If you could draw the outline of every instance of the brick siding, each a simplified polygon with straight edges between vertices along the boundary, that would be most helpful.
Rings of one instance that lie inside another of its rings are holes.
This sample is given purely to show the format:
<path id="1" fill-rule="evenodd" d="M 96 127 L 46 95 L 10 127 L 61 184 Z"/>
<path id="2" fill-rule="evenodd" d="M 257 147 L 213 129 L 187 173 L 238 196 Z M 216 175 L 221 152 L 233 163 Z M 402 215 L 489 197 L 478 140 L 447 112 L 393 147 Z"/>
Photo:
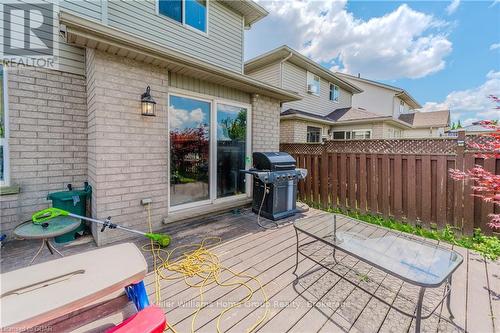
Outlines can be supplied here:
<path id="1" fill-rule="evenodd" d="M 168 111 L 168 74 L 167 69 L 94 50 L 86 49 L 86 75 L 82 76 L 47 70 L 9 71 L 10 148 L 11 182 L 22 187 L 19 194 L 0 196 L 2 232 L 10 232 L 15 225 L 29 218 L 34 211 L 48 207 L 46 197 L 49 192 L 64 190 L 69 182 L 78 187 L 87 179 L 93 188 L 91 213 L 93 218 L 104 219 L 111 215 L 113 222 L 144 231 L 148 229 L 146 208 L 141 205 L 141 199 L 151 198 L 153 202 L 151 213 L 153 228 L 157 231 L 168 214 L 168 192 L 169 188 L 168 167 L 169 162 L 167 121 Z M 278 100 L 260 95 L 253 95 L 251 99 L 252 109 L 252 143 L 254 151 L 279 151 L 279 122 L 280 104 Z M 156 103 L 157 117 L 143 117 L 140 112 L 140 96 L 149 84 Z M 117 230 L 101 232 L 93 225 L 93 235 L 99 245 L 127 238 L 131 235 Z"/>
<path id="2" fill-rule="evenodd" d="M 252 126 L 253 130 L 252 135 L 253 135 L 252 142 L 253 151 L 279 151 L 280 127 L 280 104 L 278 100 L 265 96 L 254 94 L 251 99 L 253 116 L 252 117 Z"/>
<path id="3" fill-rule="evenodd" d="M 94 187 L 93 198 L 93 215 L 100 219 L 112 216 L 114 222 L 144 231 L 148 229 L 146 208 L 141 205 L 141 199 L 150 197 L 153 201 L 151 209 L 153 228 L 158 229 L 161 225 L 161 219 L 167 215 L 168 190 L 167 117 L 168 107 L 167 103 L 168 77 L 166 69 L 93 50 L 87 50 L 87 66 L 89 137 L 89 180 Z M 140 96 L 149 84 L 151 92 L 156 102 L 157 117 L 143 117 L 140 112 Z M 100 233 L 93 230 L 98 245 L 129 237 L 131 235 L 118 231 Z"/>
<path id="4" fill-rule="evenodd" d="M 14 227 L 21 222 L 30 219 L 33 212 L 48 207 L 47 193 L 65 190 L 68 183 L 78 186 L 82 186 L 87 177 L 87 115 L 85 77 L 46 69 L 22 68 L 8 68 L 8 104 L 10 137 L 10 174 L 11 184 L 20 186 L 19 194 L 0 195 L 0 206 L 1 232 L 10 235 Z"/>

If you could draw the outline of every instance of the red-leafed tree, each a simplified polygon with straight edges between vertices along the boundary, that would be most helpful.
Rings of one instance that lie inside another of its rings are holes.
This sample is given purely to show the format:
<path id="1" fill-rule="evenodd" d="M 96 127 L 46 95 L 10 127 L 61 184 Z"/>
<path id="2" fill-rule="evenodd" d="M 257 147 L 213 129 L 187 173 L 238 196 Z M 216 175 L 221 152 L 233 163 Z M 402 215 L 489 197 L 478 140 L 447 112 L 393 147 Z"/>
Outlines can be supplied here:
<path id="1" fill-rule="evenodd" d="M 500 176 L 484 170 L 481 166 L 477 165 L 473 168 L 465 171 L 454 169 L 449 169 L 450 177 L 456 180 L 469 180 L 473 181 L 472 189 L 475 191 L 474 196 L 480 197 L 484 201 L 493 203 L 496 207 L 500 205 Z M 468 143 L 468 149 L 478 150 L 477 157 L 486 159 L 491 158 L 500 158 L 500 127 L 496 121 L 480 121 L 481 126 L 494 130 L 491 132 L 483 135 L 486 140 L 475 142 Z M 491 220 L 488 225 L 494 230 L 500 230 L 500 214 L 490 214 Z M 496 104 L 494 109 L 500 109 L 500 99 L 490 94 L 489 98 Z"/>

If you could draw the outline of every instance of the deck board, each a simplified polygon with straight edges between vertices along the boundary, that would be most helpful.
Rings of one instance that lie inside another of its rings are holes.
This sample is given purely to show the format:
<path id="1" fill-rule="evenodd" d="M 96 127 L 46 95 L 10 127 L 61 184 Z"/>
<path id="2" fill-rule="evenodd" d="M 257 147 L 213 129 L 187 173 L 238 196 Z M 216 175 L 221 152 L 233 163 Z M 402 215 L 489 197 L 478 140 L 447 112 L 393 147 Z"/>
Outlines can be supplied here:
<path id="1" fill-rule="evenodd" d="M 269 298 L 269 311 L 263 323 L 258 326 L 258 333 L 287 332 L 413 332 L 415 322 L 396 311 L 303 256 L 299 256 L 298 281 L 292 273 L 295 266 L 296 237 L 291 221 L 306 216 L 326 217 L 326 213 L 312 208 L 308 213 L 289 218 L 276 230 L 263 230 L 257 226 L 255 215 L 246 208 L 239 214 L 229 213 L 194 221 L 166 226 L 164 231 L 174 236 L 171 248 L 198 242 L 209 236 L 222 237 L 222 243 L 211 248 L 219 257 L 223 265 L 237 272 L 244 272 L 259 277 Z M 500 261 L 486 261 L 479 255 L 462 248 L 454 249 L 464 257 L 464 262 L 453 276 L 451 305 L 455 318 L 453 322 L 449 320 L 446 306 L 439 307 L 435 315 L 422 321 L 422 332 L 458 332 L 463 331 L 492 333 L 499 330 L 500 322 L 491 314 L 500 312 Z M 417 289 L 338 251 L 336 264 L 331 258 L 331 248 L 320 243 L 313 243 L 309 249 L 316 259 L 321 260 L 337 272 L 347 275 L 389 303 L 397 304 L 408 311 L 414 311 L 414 304 L 408 301 Z M 199 290 L 186 285 L 183 280 L 161 280 L 161 305 L 165 311 L 168 322 L 173 324 L 179 333 L 191 331 L 192 314 L 199 300 Z M 215 332 L 218 317 L 228 301 L 239 301 L 247 295 L 246 289 L 238 284 L 227 288 L 211 284 L 205 288 L 205 306 L 199 313 L 195 323 L 196 332 Z M 265 310 L 261 303 L 265 299 L 257 290 L 254 298 L 255 304 L 241 306 L 223 316 L 220 325 L 224 332 L 243 332 L 261 318 Z M 2 272 L 26 266 L 39 243 L 25 241 L 8 242 L 2 249 L 1 262 Z M 151 253 L 145 253 L 150 271 L 145 281 L 150 299 L 154 301 L 155 287 Z M 93 242 L 77 246 L 59 247 L 66 256 L 95 249 Z M 349 231 L 363 233 L 374 229 L 359 225 Z M 44 252 L 38 262 L 57 259 Z M 130 239 L 139 246 L 147 244 L 147 239 Z M 231 274 L 223 271 L 220 280 L 231 281 Z M 430 299 L 437 298 L 438 290 L 429 293 Z M 243 278 L 256 290 L 256 283 Z M 339 229 L 344 227 L 339 217 Z M 301 239 L 308 238 L 299 233 Z"/>
<path id="2" fill-rule="evenodd" d="M 484 258 L 470 250 L 468 259 L 469 268 L 467 300 L 467 325 L 466 330 L 473 332 L 493 332 L 493 323 L 488 285 L 486 273 L 486 264 Z M 474 274 L 474 280 L 471 279 L 471 274 Z M 482 309 L 482 311 L 477 311 L 478 309 Z"/>

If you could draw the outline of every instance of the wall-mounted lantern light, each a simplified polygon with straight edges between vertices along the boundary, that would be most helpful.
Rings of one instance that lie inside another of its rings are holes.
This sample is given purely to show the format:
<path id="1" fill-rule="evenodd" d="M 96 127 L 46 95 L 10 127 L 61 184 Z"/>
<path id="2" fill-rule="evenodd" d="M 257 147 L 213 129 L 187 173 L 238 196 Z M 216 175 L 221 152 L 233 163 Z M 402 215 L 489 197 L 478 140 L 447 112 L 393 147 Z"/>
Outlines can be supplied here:
<path id="1" fill-rule="evenodd" d="M 141 112 L 143 116 L 155 116 L 156 114 L 156 103 L 150 94 L 150 87 L 149 85 L 146 89 L 145 94 L 144 92 L 141 96 Z"/>

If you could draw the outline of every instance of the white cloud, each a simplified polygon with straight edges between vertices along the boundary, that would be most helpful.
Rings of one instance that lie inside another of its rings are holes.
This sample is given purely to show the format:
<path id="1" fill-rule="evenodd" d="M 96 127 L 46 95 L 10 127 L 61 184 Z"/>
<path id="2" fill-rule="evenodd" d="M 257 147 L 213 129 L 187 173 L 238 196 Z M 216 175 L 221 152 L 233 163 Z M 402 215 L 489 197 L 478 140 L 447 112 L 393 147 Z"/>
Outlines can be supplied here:
<path id="1" fill-rule="evenodd" d="M 446 11 L 448 15 L 451 15 L 455 13 L 458 8 L 460 4 L 460 0 L 452 0 L 450 4 L 446 7 Z"/>
<path id="2" fill-rule="evenodd" d="M 452 44 L 440 30 L 448 25 L 432 16 L 415 10 L 404 4 L 386 15 L 365 20 L 358 19 L 346 9 L 346 0 L 310 1 L 260 1 L 271 12 L 268 18 L 254 27 L 249 33 L 249 43 L 254 42 L 248 52 L 253 56 L 285 43 L 309 56 L 316 61 L 327 63 L 333 66 L 340 66 L 343 71 L 383 80 L 405 78 L 420 78 L 441 70 L 445 67 L 445 58 L 452 51 Z M 265 40 L 252 36 L 253 33 L 267 36 Z"/>
<path id="3" fill-rule="evenodd" d="M 491 45 L 490 46 L 490 50 L 493 50 L 500 49 L 500 43 L 495 43 Z"/>
<path id="4" fill-rule="evenodd" d="M 469 89 L 458 91 L 454 91 L 447 95 L 444 101 L 440 102 L 429 102 L 424 105 L 422 111 L 430 111 L 446 109 L 450 109 L 453 122 L 459 119 L 466 123 L 470 123 L 473 121 L 483 119 L 500 119 L 500 110 L 494 109 L 495 105 L 488 97 L 490 95 L 500 96 L 500 71 L 492 71 L 487 73 L 485 82 L 480 86 Z"/>
<path id="5" fill-rule="evenodd" d="M 205 116 L 204 112 L 199 108 L 189 111 L 182 109 L 176 109 L 171 107 L 171 112 L 169 113 L 171 117 L 170 120 L 170 126 L 173 128 L 181 128 L 184 124 L 188 125 L 190 123 L 194 123 L 197 125 L 201 124 L 204 120 Z"/>

